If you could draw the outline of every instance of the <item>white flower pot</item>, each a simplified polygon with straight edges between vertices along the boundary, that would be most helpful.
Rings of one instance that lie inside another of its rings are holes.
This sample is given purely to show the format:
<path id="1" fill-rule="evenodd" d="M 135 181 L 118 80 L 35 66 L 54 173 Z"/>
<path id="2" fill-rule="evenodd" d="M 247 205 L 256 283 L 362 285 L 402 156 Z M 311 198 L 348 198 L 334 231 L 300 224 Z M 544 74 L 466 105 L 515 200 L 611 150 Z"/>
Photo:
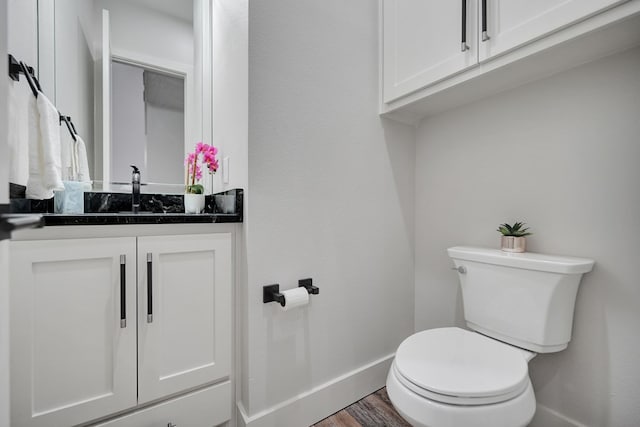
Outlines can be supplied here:
<path id="1" fill-rule="evenodd" d="M 501 236 L 501 250 L 507 252 L 517 253 L 521 253 L 525 252 L 526 248 L 526 238 L 524 237 L 505 236 Z"/>
<path id="2" fill-rule="evenodd" d="M 197 214 L 201 213 L 204 209 L 205 203 L 205 194 L 192 194 L 188 193 L 184 195 L 184 201 L 185 213 L 190 214 Z"/>

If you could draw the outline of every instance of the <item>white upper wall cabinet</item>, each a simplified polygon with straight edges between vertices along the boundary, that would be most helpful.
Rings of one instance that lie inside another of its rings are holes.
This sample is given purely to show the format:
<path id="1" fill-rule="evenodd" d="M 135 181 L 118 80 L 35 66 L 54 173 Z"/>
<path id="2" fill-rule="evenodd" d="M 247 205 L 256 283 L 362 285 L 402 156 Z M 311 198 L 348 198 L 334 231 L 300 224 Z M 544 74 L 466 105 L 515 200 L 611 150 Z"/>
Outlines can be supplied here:
<path id="1" fill-rule="evenodd" d="M 467 2 L 466 11 L 462 6 L 464 2 L 457 0 L 383 0 L 384 60 L 384 101 L 388 102 L 477 64 L 478 60 L 477 39 L 477 2 L 473 0 Z M 466 25 L 466 47 L 463 49 L 463 18 Z"/>
<path id="2" fill-rule="evenodd" d="M 415 123 L 424 117 L 492 94 L 622 49 L 630 48 L 640 42 L 640 0 L 381 0 L 381 113 L 408 123 Z"/>
<path id="3" fill-rule="evenodd" d="M 484 26 L 488 39 L 480 37 L 479 60 L 483 61 L 491 57 L 505 52 L 574 23 L 606 8 L 625 2 L 627 0 L 538 0 L 534 1 L 526 0 L 487 0 L 481 2 L 481 8 L 486 3 L 486 18 L 484 10 L 478 17 L 478 24 L 482 31 L 484 17 L 486 22 Z"/>

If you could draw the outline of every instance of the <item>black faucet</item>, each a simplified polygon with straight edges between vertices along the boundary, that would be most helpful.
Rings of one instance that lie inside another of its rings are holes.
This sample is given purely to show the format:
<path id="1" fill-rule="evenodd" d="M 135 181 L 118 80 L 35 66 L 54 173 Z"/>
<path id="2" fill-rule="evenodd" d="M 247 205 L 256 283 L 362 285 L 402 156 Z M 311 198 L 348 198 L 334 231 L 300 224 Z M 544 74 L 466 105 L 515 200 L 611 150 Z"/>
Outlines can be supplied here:
<path id="1" fill-rule="evenodd" d="M 129 165 L 133 168 L 132 175 L 132 213 L 138 213 L 140 208 L 140 181 L 141 183 L 140 171 L 137 166 L 133 165 Z"/>

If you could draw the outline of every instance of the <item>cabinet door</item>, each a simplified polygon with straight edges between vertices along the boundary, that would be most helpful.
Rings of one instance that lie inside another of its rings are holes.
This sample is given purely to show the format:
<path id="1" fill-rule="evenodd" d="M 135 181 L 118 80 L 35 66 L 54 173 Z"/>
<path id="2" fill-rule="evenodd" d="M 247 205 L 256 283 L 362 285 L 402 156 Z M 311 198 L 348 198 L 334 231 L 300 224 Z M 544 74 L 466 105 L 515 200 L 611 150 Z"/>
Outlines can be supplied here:
<path id="1" fill-rule="evenodd" d="M 231 282 L 232 274 L 231 235 L 227 233 L 216 234 L 138 237 L 138 343 L 139 347 L 138 372 L 139 377 L 138 401 L 144 403 L 229 376 L 231 341 Z"/>
<path id="2" fill-rule="evenodd" d="M 11 271 L 11 384 L 12 426 L 47 427 L 74 425 L 131 407 L 136 405 L 136 269 L 135 238 L 90 239 L 12 242 L 10 247 Z M 123 313 L 126 317 L 126 325 L 120 321 Z M 121 269 L 121 259 L 126 263 Z"/>
<path id="3" fill-rule="evenodd" d="M 462 51 L 462 0 L 383 0 L 383 94 L 384 102 L 389 102 L 477 64 L 477 0 L 464 0 L 467 6 L 466 15 L 466 35 L 468 50 Z"/>
<path id="4" fill-rule="evenodd" d="M 505 52 L 553 32 L 612 6 L 622 3 L 628 0 L 538 0 L 534 1 L 526 0 L 487 0 L 487 22 L 486 26 L 489 40 L 480 42 L 479 55 L 480 61 Z M 480 13 L 478 26 L 482 30 L 482 13 Z"/>

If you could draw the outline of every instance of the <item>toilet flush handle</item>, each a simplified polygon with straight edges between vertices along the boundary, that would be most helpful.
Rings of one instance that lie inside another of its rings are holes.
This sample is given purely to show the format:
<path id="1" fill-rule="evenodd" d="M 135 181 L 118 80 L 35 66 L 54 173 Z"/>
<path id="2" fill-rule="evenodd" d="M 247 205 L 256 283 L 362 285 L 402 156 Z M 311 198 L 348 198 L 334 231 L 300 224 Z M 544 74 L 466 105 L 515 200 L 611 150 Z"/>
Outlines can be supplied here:
<path id="1" fill-rule="evenodd" d="M 466 274 L 467 272 L 467 271 L 466 267 L 462 266 L 458 266 L 460 267 L 452 267 L 451 269 L 456 271 L 461 274 Z"/>

